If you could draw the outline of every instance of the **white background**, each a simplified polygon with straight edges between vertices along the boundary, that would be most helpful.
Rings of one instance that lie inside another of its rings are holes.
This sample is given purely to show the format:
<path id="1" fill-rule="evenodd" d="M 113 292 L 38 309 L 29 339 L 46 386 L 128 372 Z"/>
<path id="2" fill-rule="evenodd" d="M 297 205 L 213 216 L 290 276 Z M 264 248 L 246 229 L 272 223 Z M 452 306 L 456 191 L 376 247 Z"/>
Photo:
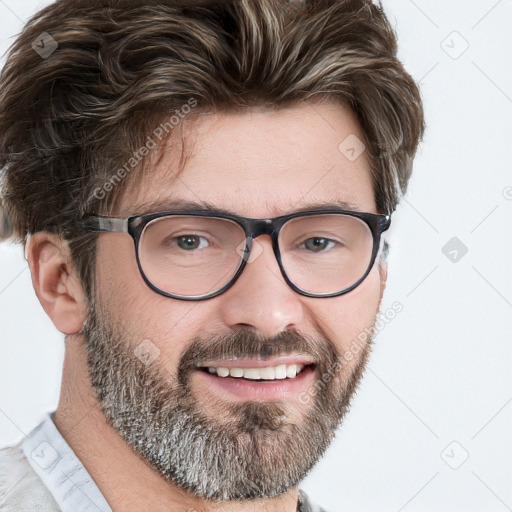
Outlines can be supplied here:
<path id="1" fill-rule="evenodd" d="M 382 310 L 399 300 L 404 310 L 380 332 L 370 365 L 351 410 L 332 447 L 304 483 L 305 490 L 331 511 L 434 511 L 512 511 L 512 388 L 510 366 L 512 362 L 512 122 L 512 0 L 493 0 L 384 0 L 384 7 L 398 33 L 401 59 L 422 88 L 428 127 L 416 164 L 408 194 L 395 214 L 391 234 L 390 275 Z M 43 413 L 56 409 L 63 356 L 63 339 L 43 312 L 35 296 L 20 246 L 0 245 L 0 446 L 17 442 L 36 425 Z M 0 0 L 0 50 L 3 54 L 26 19 L 47 2 Z M 469 249 L 453 263 L 441 250 L 454 236 Z"/>

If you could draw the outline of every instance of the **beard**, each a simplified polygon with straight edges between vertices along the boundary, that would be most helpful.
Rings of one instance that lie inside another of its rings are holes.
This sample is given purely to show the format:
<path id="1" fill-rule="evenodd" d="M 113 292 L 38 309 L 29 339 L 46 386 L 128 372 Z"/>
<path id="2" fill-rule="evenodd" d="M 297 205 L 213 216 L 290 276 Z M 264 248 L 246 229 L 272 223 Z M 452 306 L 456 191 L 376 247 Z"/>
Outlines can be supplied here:
<path id="1" fill-rule="evenodd" d="M 297 486 L 323 455 L 348 409 L 350 401 L 363 374 L 372 343 L 371 337 L 349 364 L 344 361 L 328 338 L 303 336 L 298 331 L 285 331 L 271 338 L 264 337 L 251 329 L 234 330 L 222 336 L 193 339 L 182 353 L 177 366 L 170 371 L 165 369 L 160 357 L 149 363 L 138 358 L 135 351 L 141 340 L 134 340 L 108 312 L 91 305 L 84 329 L 90 378 L 99 405 L 107 421 L 122 437 L 140 458 L 176 486 L 204 500 L 221 501 L 262 499 L 275 497 Z M 315 391 L 306 396 L 307 400 L 235 401 L 208 398 L 207 409 L 192 390 L 191 378 L 205 360 L 248 358 L 264 358 L 297 353 L 313 357 L 315 362 Z"/>

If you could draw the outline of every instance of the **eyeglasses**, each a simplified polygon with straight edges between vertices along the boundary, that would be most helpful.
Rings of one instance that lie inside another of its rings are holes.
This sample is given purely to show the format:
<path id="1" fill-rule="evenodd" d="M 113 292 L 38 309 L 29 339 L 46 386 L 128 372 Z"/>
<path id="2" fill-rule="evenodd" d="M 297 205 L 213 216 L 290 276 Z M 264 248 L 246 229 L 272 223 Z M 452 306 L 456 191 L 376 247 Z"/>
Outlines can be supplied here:
<path id="1" fill-rule="evenodd" d="M 202 300 L 217 296 L 233 285 L 246 266 L 261 248 L 254 240 L 265 233 L 271 237 L 274 253 L 284 279 L 293 290 L 307 297 L 331 297 L 345 294 L 359 285 L 371 271 L 380 247 L 381 234 L 390 227 L 391 216 L 337 209 L 293 213 L 270 219 L 255 219 L 205 210 L 170 211 L 133 216 L 127 218 L 91 217 L 85 219 L 79 224 L 85 231 L 127 233 L 133 238 L 138 266 L 144 280 L 151 289 L 164 296 L 184 300 Z"/>

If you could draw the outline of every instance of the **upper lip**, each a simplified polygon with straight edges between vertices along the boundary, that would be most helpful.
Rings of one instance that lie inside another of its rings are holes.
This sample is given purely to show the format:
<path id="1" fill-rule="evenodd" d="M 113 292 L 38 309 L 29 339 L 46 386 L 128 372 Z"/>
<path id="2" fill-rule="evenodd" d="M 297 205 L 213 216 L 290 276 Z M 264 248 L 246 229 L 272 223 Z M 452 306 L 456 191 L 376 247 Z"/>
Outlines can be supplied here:
<path id="1" fill-rule="evenodd" d="M 263 368 L 271 366 L 277 366 L 283 364 L 289 365 L 294 364 L 307 366 L 315 363 L 314 359 L 309 356 L 297 354 L 293 355 L 279 356 L 269 359 L 242 358 L 224 359 L 219 359 L 207 361 L 199 365 L 200 368 L 217 368 L 221 367 L 236 368 Z"/>

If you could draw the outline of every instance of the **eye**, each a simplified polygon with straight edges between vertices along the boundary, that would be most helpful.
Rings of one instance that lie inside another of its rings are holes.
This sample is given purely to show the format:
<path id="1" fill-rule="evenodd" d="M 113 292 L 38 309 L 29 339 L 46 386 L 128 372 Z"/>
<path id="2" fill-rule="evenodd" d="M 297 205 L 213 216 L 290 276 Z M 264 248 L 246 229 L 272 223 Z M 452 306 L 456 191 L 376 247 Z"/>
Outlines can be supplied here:
<path id="1" fill-rule="evenodd" d="M 302 246 L 309 251 L 316 252 L 322 252 L 331 249 L 335 246 L 335 242 L 327 238 L 318 237 L 314 237 L 308 239 L 303 242 Z"/>
<path id="2" fill-rule="evenodd" d="M 182 250 L 189 251 L 197 249 L 201 249 L 205 248 L 209 245 L 207 239 L 204 237 L 197 235 L 190 234 L 186 234 L 175 238 L 177 244 Z"/>

